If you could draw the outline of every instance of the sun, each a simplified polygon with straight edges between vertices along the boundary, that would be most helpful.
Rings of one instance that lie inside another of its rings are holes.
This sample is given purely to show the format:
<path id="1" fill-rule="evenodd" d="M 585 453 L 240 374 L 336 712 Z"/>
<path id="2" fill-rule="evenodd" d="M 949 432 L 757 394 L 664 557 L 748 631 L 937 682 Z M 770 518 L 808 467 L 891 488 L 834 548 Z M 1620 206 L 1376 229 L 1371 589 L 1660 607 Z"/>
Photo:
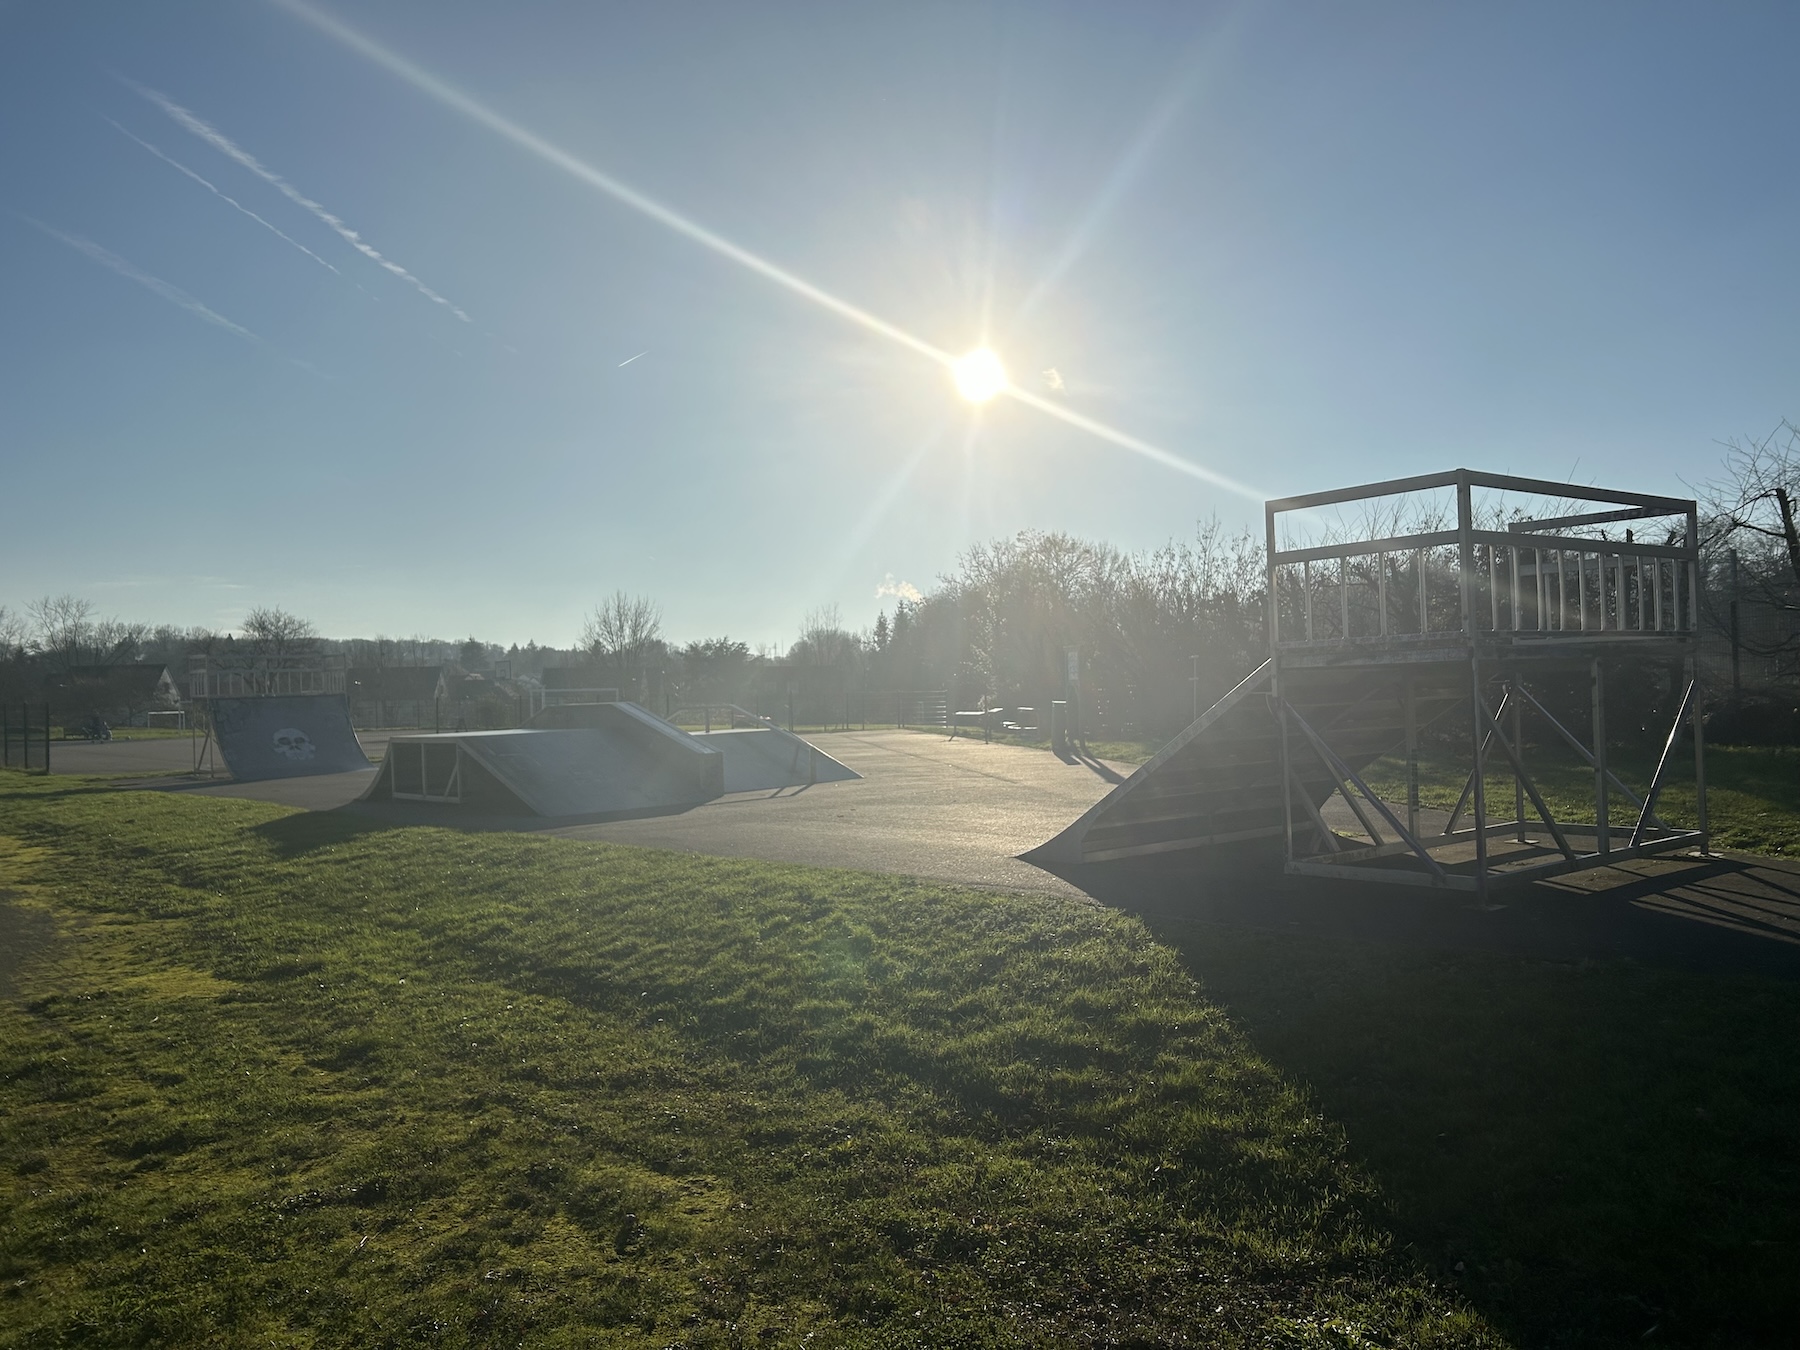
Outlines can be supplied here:
<path id="1" fill-rule="evenodd" d="M 959 393 L 970 402 L 978 404 L 985 403 L 1006 387 L 1008 383 L 1006 372 L 998 357 L 987 347 L 979 347 L 952 361 L 951 371 Z"/>

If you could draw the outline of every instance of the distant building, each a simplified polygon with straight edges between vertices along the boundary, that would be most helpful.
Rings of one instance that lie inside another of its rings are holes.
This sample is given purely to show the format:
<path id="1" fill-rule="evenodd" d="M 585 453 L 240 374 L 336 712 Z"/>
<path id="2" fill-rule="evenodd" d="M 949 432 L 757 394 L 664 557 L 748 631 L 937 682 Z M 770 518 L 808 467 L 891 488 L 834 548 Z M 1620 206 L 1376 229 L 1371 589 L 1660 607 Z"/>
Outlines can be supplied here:
<path id="1" fill-rule="evenodd" d="M 155 663 L 133 663 L 110 665 L 78 665 L 44 677 L 44 697 L 64 725 L 78 724 L 99 717 L 118 725 L 145 724 L 149 712 L 178 710 L 182 705 L 179 687 L 166 665 Z"/>
<path id="2" fill-rule="evenodd" d="M 347 678 L 347 691 L 353 723 L 363 727 L 420 727 L 432 725 L 444 705 L 452 699 L 454 687 L 460 683 L 461 671 L 450 665 L 410 666 L 350 667 Z"/>

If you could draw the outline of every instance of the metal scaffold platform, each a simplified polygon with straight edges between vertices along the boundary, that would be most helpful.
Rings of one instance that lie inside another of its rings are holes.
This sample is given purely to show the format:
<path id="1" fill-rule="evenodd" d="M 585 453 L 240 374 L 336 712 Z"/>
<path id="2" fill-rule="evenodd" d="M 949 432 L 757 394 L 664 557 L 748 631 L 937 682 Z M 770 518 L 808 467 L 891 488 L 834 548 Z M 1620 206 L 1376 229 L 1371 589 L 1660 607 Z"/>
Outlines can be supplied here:
<path id="1" fill-rule="evenodd" d="M 1271 501 L 1265 504 L 1268 659 L 1078 821 L 1027 857 L 1051 865 L 1081 864 L 1184 850 L 1249 852 L 1297 874 L 1476 891 L 1651 854 L 1707 848 L 1703 728 L 1694 657 L 1699 622 L 1697 512 L 1692 500 L 1459 470 Z M 1680 671 L 1683 691 L 1666 726 L 1658 728 L 1655 774 L 1637 792 L 1607 763 L 1606 694 L 1609 671 L 1659 666 Z M 1591 819 L 1559 819 L 1534 777 L 1526 731 L 1592 776 Z M 1691 734 L 1698 828 L 1676 828 L 1656 812 L 1684 734 Z M 1448 817 L 1419 808 L 1420 755 L 1426 749 L 1457 759 L 1464 790 Z M 1404 762 L 1404 800 L 1386 800 L 1364 777 L 1371 765 L 1391 755 Z M 1569 714 L 1571 683 L 1586 684 L 1584 718 Z M 1511 787 L 1502 804 L 1489 800 L 1495 773 Z"/>

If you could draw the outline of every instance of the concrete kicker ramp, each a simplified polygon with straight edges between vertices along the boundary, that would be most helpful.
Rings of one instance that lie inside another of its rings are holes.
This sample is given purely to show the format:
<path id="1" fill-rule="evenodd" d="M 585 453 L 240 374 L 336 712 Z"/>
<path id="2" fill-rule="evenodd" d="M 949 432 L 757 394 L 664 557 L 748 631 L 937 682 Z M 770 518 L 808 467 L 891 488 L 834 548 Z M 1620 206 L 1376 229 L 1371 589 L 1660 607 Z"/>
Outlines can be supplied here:
<path id="1" fill-rule="evenodd" d="M 471 808 L 494 814 L 532 814 L 549 817 L 629 814 L 696 804 L 723 794 L 725 757 L 632 704 L 585 705 L 610 710 L 587 719 L 591 725 L 393 737 L 379 774 L 363 797 L 371 801 L 414 801 Z"/>
<path id="2" fill-rule="evenodd" d="M 724 759 L 724 791 L 728 793 L 775 789 L 816 783 L 859 779 L 861 775 L 802 738 L 773 726 L 712 731 L 691 738 L 720 752 Z"/>
<path id="3" fill-rule="evenodd" d="M 338 773 L 371 768 L 352 727 L 347 699 L 343 694 L 215 698 L 208 703 L 213 736 L 220 754 L 235 779 L 243 782 Z"/>

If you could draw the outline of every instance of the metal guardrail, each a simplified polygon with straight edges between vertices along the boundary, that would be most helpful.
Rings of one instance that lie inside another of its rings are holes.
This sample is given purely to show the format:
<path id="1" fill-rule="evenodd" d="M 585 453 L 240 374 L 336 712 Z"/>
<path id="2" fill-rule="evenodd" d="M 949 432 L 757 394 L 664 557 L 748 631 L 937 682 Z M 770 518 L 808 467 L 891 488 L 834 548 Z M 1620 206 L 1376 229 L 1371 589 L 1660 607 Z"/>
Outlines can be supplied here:
<path id="1" fill-rule="evenodd" d="M 1269 501 L 1265 507 L 1270 640 L 1273 650 L 1384 640 L 1583 635 L 1693 635 L 1700 625 L 1697 509 L 1694 501 L 1456 469 L 1443 473 Z M 1456 527 L 1282 549 L 1277 546 L 1278 518 L 1287 513 L 1442 489 L 1456 489 Z M 1605 509 L 1506 522 L 1505 530 L 1486 528 L 1476 518 L 1473 493 L 1478 488 L 1542 498 L 1596 502 Z M 1604 526 L 1643 520 L 1664 522 L 1672 539 L 1661 544 L 1610 538 Z"/>

